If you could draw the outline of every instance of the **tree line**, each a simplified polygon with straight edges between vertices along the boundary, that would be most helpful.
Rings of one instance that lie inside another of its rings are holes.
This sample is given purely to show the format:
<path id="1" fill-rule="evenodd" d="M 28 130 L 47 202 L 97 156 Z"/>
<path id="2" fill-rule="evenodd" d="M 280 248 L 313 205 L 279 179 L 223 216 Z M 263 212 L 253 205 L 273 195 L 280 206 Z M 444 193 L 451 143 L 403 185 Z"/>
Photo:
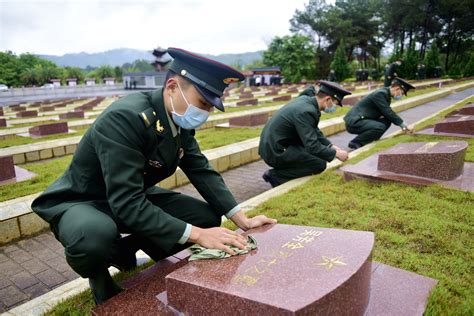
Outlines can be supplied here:
<path id="1" fill-rule="evenodd" d="M 121 82 L 122 74 L 128 72 L 153 71 L 154 67 L 147 60 L 137 60 L 132 63 L 125 63 L 124 65 L 113 67 L 105 65 L 96 68 L 87 66 L 85 70 L 77 67 L 62 67 L 58 66 L 53 62 L 39 57 L 33 54 L 28 53 L 17 55 L 10 51 L 0 52 L 0 84 L 5 84 L 10 87 L 22 87 L 41 86 L 51 81 L 51 79 L 60 79 L 64 85 L 67 79 L 74 78 L 78 80 L 78 84 L 84 83 L 86 78 L 95 78 L 97 83 L 103 83 L 103 78 L 114 77 Z"/>
<path id="2" fill-rule="evenodd" d="M 296 10 L 290 22 L 292 35 L 274 38 L 263 56 L 263 64 L 270 66 L 280 66 L 287 81 L 299 81 L 303 79 L 326 78 L 331 69 L 335 70 L 338 81 L 353 76 L 356 69 L 370 69 L 373 76 L 381 76 L 386 63 L 400 58 L 405 59 L 400 71 L 401 75 L 409 79 L 414 79 L 419 65 L 424 64 L 428 76 L 432 75 L 434 67 L 441 67 L 444 74 L 455 77 L 466 76 L 474 76 L 474 0 L 338 0 L 333 4 L 329 4 L 324 0 L 310 0 L 303 10 Z"/>

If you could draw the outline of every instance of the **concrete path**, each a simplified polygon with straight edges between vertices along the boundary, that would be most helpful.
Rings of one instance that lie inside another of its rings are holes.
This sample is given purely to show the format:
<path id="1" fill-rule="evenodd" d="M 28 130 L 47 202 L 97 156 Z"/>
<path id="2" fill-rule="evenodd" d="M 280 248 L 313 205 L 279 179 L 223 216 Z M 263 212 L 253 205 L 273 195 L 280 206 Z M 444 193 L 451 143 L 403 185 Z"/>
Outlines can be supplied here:
<path id="1" fill-rule="evenodd" d="M 56 287 L 78 277 L 69 267 L 64 258 L 62 246 L 54 238 L 51 232 L 46 232 L 35 237 L 19 241 L 0 248 L 0 313 L 10 309 L 47 292 Z M 262 173 L 268 168 L 263 161 L 257 161 L 235 169 L 222 173 L 226 183 L 234 194 L 239 203 L 270 189 L 270 185 L 264 182 L 261 177 Z M 405 111 L 400 114 L 403 119 L 410 124 L 474 94 L 474 87 L 458 93 L 452 94 L 446 97 Z M 354 136 L 346 132 L 342 132 L 328 138 L 335 144 L 344 148 Z M 175 189 L 177 191 L 199 198 L 198 192 L 189 184 Z M 398 130 L 398 126 L 391 126 L 386 135 Z"/>

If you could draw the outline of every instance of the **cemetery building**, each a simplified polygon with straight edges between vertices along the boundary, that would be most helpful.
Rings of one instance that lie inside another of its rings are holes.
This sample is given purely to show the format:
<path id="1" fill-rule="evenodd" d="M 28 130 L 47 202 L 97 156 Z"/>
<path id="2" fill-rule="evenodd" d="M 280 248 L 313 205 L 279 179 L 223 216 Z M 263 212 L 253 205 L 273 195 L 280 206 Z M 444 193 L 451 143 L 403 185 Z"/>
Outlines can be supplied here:
<path id="1" fill-rule="evenodd" d="M 85 81 L 85 85 L 88 86 L 95 86 L 96 82 L 95 84 L 95 78 L 86 78 Z"/>
<path id="2" fill-rule="evenodd" d="M 123 75 L 123 79 L 124 85 L 126 89 L 132 88 L 133 89 L 155 89 L 163 86 L 166 76 L 166 72 L 147 71 L 148 72 L 140 72 L 126 73 Z"/>
<path id="3" fill-rule="evenodd" d="M 60 87 L 61 85 L 61 80 L 59 79 L 51 79 L 50 81 L 53 85 L 53 87 Z"/>
<path id="4" fill-rule="evenodd" d="M 245 81 L 247 86 L 274 85 L 279 85 L 281 82 L 281 72 L 280 67 L 276 66 L 272 67 L 261 67 L 252 69 L 251 73 L 252 73 L 250 77 L 246 77 Z"/>
<path id="5" fill-rule="evenodd" d="M 77 86 L 77 79 L 75 78 L 68 78 L 67 80 L 66 78 L 67 86 L 68 86 L 72 87 Z"/>
<path id="6" fill-rule="evenodd" d="M 104 81 L 105 85 L 115 85 L 115 77 L 106 77 L 108 78 L 104 78 Z"/>

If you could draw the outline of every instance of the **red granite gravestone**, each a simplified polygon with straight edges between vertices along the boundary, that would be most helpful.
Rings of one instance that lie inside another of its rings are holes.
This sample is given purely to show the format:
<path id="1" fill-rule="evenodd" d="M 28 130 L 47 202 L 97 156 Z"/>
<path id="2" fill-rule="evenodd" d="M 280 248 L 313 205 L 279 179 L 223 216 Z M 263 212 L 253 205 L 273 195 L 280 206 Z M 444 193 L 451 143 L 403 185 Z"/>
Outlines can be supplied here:
<path id="1" fill-rule="evenodd" d="M 293 88 L 289 88 L 287 91 L 287 93 L 297 93 L 299 92 L 298 88 L 294 87 Z"/>
<path id="2" fill-rule="evenodd" d="M 434 128 L 434 133 L 462 134 L 470 135 L 474 135 L 474 115 L 462 115 L 464 116 L 449 117 L 445 119 L 441 122 L 437 123 Z"/>
<path id="3" fill-rule="evenodd" d="M 74 111 L 66 113 L 60 114 L 59 117 L 61 119 L 78 118 L 84 118 L 84 111 L 78 110 L 79 111 Z"/>
<path id="4" fill-rule="evenodd" d="M 266 96 L 271 96 L 278 95 L 279 92 L 275 90 L 271 90 L 273 91 L 266 92 L 265 95 Z"/>
<path id="5" fill-rule="evenodd" d="M 254 91 L 259 91 L 259 88 L 254 86 L 252 86 L 250 87 L 251 91 L 256 92 Z"/>
<path id="6" fill-rule="evenodd" d="M 4 112 L 3 107 L 0 107 L 0 116 L 3 116 L 4 114 Z"/>
<path id="7" fill-rule="evenodd" d="M 285 96 L 274 97 L 273 100 L 274 102 L 285 101 L 290 101 L 291 99 L 291 95 L 283 95 Z"/>
<path id="8" fill-rule="evenodd" d="M 32 127 L 29 130 L 29 134 L 33 136 L 45 136 L 55 134 L 64 133 L 68 133 L 68 126 L 67 122 L 59 122 L 61 123 L 56 123 L 40 125 Z"/>
<path id="9" fill-rule="evenodd" d="M 463 107 L 450 113 L 449 116 L 454 115 L 462 115 L 460 116 L 467 115 L 474 115 L 474 104 L 470 103 Z"/>
<path id="10" fill-rule="evenodd" d="M 249 105 L 257 105 L 258 103 L 258 99 L 249 99 L 247 100 L 239 101 L 235 104 L 238 106 Z"/>
<path id="11" fill-rule="evenodd" d="M 35 117 L 38 116 L 38 112 L 36 111 L 31 110 L 29 111 L 25 111 L 17 112 L 16 115 L 17 118 L 31 117 Z"/>
<path id="12" fill-rule="evenodd" d="M 257 240 L 258 248 L 248 254 L 219 260 L 202 260 L 186 263 L 188 255 L 184 251 L 161 261 L 122 283 L 126 290 L 93 310 L 94 315 L 132 314 L 177 315 L 176 309 L 187 315 L 326 315 L 380 315 L 379 311 L 382 307 L 385 315 L 422 314 L 425 308 L 428 296 L 436 281 L 419 275 L 371 261 L 371 253 L 374 243 L 374 233 L 368 232 L 276 224 L 247 231 Z"/>
<path id="13" fill-rule="evenodd" d="M 255 96 L 251 93 L 241 93 L 239 97 L 239 99 L 247 99 L 252 98 Z"/>
<path id="14" fill-rule="evenodd" d="M 263 125 L 268 121 L 268 117 L 269 117 L 268 113 L 257 113 L 259 114 L 254 114 L 241 116 L 232 118 L 229 119 L 229 124 L 227 124 L 231 127 L 248 127 L 259 126 Z"/>
<path id="15" fill-rule="evenodd" d="M 344 106 L 345 105 L 349 105 L 352 106 L 356 104 L 361 98 L 362 97 L 354 96 L 348 96 L 344 98 L 342 102 Z"/>
<path id="16" fill-rule="evenodd" d="M 31 104 L 30 103 L 29 108 L 37 108 L 41 106 L 43 104 L 40 102 L 35 102 Z"/>
<path id="17" fill-rule="evenodd" d="M 2 119 L 4 118 L 0 119 L 0 127 L 6 127 L 7 125 L 6 119 Z"/>
<path id="18" fill-rule="evenodd" d="M 55 107 L 53 106 L 41 106 L 39 109 L 40 112 L 45 112 L 54 111 L 55 109 Z"/>
<path id="19" fill-rule="evenodd" d="M 12 156 L 0 156 L 0 185 L 3 185 L 22 181 L 30 179 L 36 175 L 28 170 L 18 167 L 14 165 L 14 161 Z"/>
<path id="20" fill-rule="evenodd" d="M 10 106 L 10 109 L 13 111 L 17 112 L 22 111 L 26 111 L 27 109 L 27 108 L 23 106 L 19 106 L 19 105 L 17 106 Z"/>
<path id="21" fill-rule="evenodd" d="M 375 154 L 357 164 L 344 166 L 340 169 L 343 173 L 346 180 L 356 179 L 360 178 L 377 181 L 392 181 L 401 182 L 414 185 L 427 185 L 435 183 L 443 186 L 455 188 L 461 190 L 474 192 L 474 163 L 463 162 L 468 144 L 462 141 L 454 141 L 452 142 L 412 143 L 405 143 L 399 144 L 386 151 Z"/>
<path id="22" fill-rule="evenodd" d="M 4 157 L 0 157 L 0 182 L 14 178 L 15 178 L 15 170 L 14 166 L 13 157 L 11 156 L 2 156 Z"/>

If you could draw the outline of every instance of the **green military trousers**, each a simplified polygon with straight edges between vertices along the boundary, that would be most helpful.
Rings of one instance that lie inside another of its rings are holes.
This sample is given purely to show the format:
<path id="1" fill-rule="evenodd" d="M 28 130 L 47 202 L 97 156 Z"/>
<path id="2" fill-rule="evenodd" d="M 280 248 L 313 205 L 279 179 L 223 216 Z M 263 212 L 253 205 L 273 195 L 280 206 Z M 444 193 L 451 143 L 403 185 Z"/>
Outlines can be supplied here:
<path id="1" fill-rule="evenodd" d="M 380 139 L 390 126 L 391 122 L 385 118 L 379 119 L 361 119 L 357 121 L 350 125 L 346 123 L 346 129 L 349 133 L 354 134 L 359 134 L 352 141 L 356 142 L 363 146 L 375 140 Z"/>
<path id="2" fill-rule="evenodd" d="M 281 156 L 275 157 L 270 161 L 264 160 L 267 164 L 274 168 L 270 170 L 270 175 L 278 180 L 281 184 L 296 178 L 321 173 L 326 169 L 327 162 L 320 158 L 307 152 L 303 146 L 289 146 Z"/>
<path id="3" fill-rule="evenodd" d="M 66 260 L 75 272 L 85 278 L 93 277 L 108 267 L 108 260 L 114 255 L 120 255 L 118 244 L 121 237 L 120 233 L 127 232 L 115 219 L 106 203 L 89 202 L 91 203 L 77 204 L 69 208 L 61 217 L 56 227 L 52 227 L 57 239 L 61 242 L 65 249 Z M 147 195 L 148 199 L 154 204 L 158 206 L 171 215 L 193 225 L 204 228 L 221 226 L 221 216 L 214 212 L 207 203 L 180 193 L 169 191 L 169 193 L 162 193 L 154 195 Z M 162 259 L 190 246 L 190 244 L 176 244 L 171 251 L 166 253 L 148 240 L 135 233 L 130 236 L 136 236 L 139 246 L 136 250 L 141 249 L 156 261 Z"/>

